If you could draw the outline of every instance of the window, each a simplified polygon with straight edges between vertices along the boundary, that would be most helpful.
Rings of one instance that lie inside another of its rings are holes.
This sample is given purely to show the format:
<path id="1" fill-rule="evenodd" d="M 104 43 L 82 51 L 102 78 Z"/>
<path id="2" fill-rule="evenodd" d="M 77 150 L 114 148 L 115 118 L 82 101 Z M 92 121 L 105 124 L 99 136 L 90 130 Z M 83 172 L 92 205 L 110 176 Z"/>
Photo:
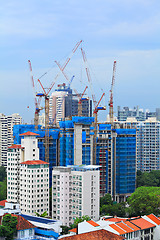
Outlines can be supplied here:
<path id="1" fill-rule="evenodd" d="M 24 237 L 25 233 L 23 229 L 21 232 L 21 237 Z"/>

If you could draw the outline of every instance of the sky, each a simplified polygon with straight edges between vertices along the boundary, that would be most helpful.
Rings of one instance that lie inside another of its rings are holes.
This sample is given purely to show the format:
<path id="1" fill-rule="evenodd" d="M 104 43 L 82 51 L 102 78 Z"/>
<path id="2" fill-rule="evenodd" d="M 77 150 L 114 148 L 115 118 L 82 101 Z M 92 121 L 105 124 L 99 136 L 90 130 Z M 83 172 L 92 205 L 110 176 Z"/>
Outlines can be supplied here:
<path id="1" fill-rule="evenodd" d="M 105 121 L 108 111 L 109 92 L 111 85 L 113 65 L 115 59 L 117 62 L 114 89 L 114 110 L 116 114 L 117 105 L 133 107 L 139 105 L 140 108 L 149 109 L 153 111 L 160 106 L 160 83 L 159 79 L 160 73 L 160 0 L 85 0 L 78 1 L 74 0 L 46 0 L 42 1 L 34 0 L 8 0 L 1 2 L 0 8 L 0 112 L 8 115 L 14 113 L 18 113 L 22 116 L 24 121 L 29 123 L 34 116 L 34 95 L 29 71 L 28 60 L 32 63 L 33 72 L 35 83 L 45 73 L 41 80 L 46 89 L 55 79 L 56 74 L 59 73 L 59 77 L 52 90 L 53 92 L 58 83 L 67 82 L 59 71 L 55 61 L 56 59 L 62 66 L 78 41 L 83 40 L 81 46 L 85 51 L 91 78 L 93 91 L 88 90 L 89 95 L 95 94 L 97 102 L 99 100 L 103 92 L 105 92 L 105 97 L 101 103 L 107 105 L 107 111 L 99 114 L 99 120 Z M 80 48 L 78 48 L 65 69 L 69 79 L 75 74 L 71 87 L 82 93 L 88 82 Z M 41 90 L 37 83 L 36 91 Z"/>

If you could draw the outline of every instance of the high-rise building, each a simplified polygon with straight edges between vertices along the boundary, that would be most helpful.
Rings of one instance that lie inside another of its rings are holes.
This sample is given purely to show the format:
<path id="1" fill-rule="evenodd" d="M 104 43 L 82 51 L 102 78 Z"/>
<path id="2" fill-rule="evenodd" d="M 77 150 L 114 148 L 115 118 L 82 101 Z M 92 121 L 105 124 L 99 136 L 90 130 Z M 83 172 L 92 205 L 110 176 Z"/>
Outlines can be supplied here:
<path id="1" fill-rule="evenodd" d="M 14 141 L 13 134 L 13 126 L 16 124 L 21 124 L 22 120 L 22 117 L 17 113 L 13 114 L 9 116 L 3 115 L 5 114 L 0 113 L 0 165 L 5 166 L 6 168 L 7 164 L 7 151 L 8 147 L 12 145 Z"/>
<path id="2" fill-rule="evenodd" d="M 53 170 L 52 206 L 52 218 L 62 221 L 63 225 L 67 225 L 68 226 L 73 223 L 76 217 L 82 217 L 83 215 L 87 215 L 95 220 L 99 220 L 99 167 L 89 165 L 91 166 L 82 166 L 60 167 L 55 167 Z"/>
<path id="3" fill-rule="evenodd" d="M 112 129 L 110 124 L 99 123 L 97 130 L 97 137 L 96 160 L 96 164 L 100 166 L 100 195 L 103 196 L 108 192 L 118 201 L 120 201 L 135 190 L 136 162 L 136 129 L 125 129 L 117 122 L 116 130 Z M 61 166 L 76 165 L 86 164 L 88 165 L 93 164 L 93 140 L 94 128 L 92 124 L 94 122 L 94 118 L 76 117 L 72 117 L 72 120 L 61 121 L 59 124 L 60 126 L 60 162 L 59 160 Z M 127 179 L 125 187 L 123 186 L 126 179 L 125 177 L 129 178 Z M 121 170 L 121 165 L 123 166 Z M 121 196 L 118 198 L 119 194 Z"/>
<path id="4" fill-rule="evenodd" d="M 54 124 L 58 124 L 60 122 L 59 121 L 63 120 L 67 117 L 76 116 L 78 115 L 78 97 L 77 95 L 72 93 L 72 89 L 63 83 L 58 85 L 57 89 L 54 90 L 56 91 L 52 93 L 49 102 L 50 109 L 49 112 L 49 116 L 50 122 Z M 86 101 L 82 101 L 82 116 L 91 117 L 92 115 L 92 101 L 88 99 L 84 100 Z"/>
<path id="5" fill-rule="evenodd" d="M 36 212 L 40 214 L 44 213 L 46 211 L 49 216 L 49 164 L 46 162 L 39 160 L 30 160 L 28 161 L 22 162 L 20 165 L 20 205 L 21 213 L 23 214 L 27 214 L 35 216 Z"/>
<path id="6" fill-rule="evenodd" d="M 127 119 L 123 124 L 124 127 L 129 128 L 131 127 L 136 129 L 137 131 L 137 136 L 136 157 L 136 164 L 137 170 L 145 171 L 158 170 L 160 169 L 160 159 L 159 161 L 160 155 L 160 122 L 155 118 L 157 117 L 153 117 L 149 118 L 144 121 L 138 121 L 134 118 L 127 118 Z"/>
<path id="7" fill-rule="evenodd" d="M 24 138 L 21 141 L 21 145 L 13 145 L 8 148 L 7 171 L 7 200 L 10 202 L 20 203 L 20 208 L 22 212 L 28 214 L 35 215 L 35 212 L 43 213 L 45 211 L 49 212 L 49 164 L 43 161 L 39 160 L 39 152 L 37 136 L 38 134 L 31 132 L 26 132 L 20 136 Z"/>
<path id="8" fill-rule="evenodd" d="M 127 196 L 131 195 L 135 190 L 136 186 L 136 129 L 126 129 L 122 128 L 120 129 L 112 129 L 112 149 L 113 153 L 112 162 L 112 166 L 108 161 L 107 166 L 108 171 L 107 173 L 108 187 L 107 192 L 108 192 L 112 195 L 114 200 L 118 202 L 125 201 Z M 109 173 L 110 168 L 112 173 L 112 178 L 110 179 Z"/>
<path id="9" fill-rule="evenodd" d="M 145 121 L 140 123 L 137 123 L 137 170 L 145 171 L 158 170 L 160 169 L 160 122 L 155 119 L 157 118 L 150 118 Z"/>
<path id="10" fill-rule="evenodd" d="M 76 117 L 76 116 L 71 118 L 73 119 L 59 122 L 60 128 L 60 166 L 75 165 L 79 165 L 84 164 L 89 165 L 93 163 L 93 130 L 92 123 L 94 122 L 94 118 L 92 117 Z"/>

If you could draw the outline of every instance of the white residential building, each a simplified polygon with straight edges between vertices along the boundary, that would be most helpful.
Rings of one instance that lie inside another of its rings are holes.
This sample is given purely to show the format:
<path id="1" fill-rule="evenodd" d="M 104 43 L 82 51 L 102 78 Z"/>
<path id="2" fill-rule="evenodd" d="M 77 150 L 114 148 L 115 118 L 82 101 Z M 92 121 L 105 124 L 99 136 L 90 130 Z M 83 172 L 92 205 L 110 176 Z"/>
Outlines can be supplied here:
<path id="1" fill-rule="evenodd" d="M 42 213 L 46 210 L 49 214 L 49 164 L 43 161 L 39 160 L 39 151 L 37 139 L 38 134 L 30 132 L 28 132 L 19 135 L 24 138 L 21 141 L 21 145 L 13 145 L 8 148 L 7 171 L 7 201 L 17 203 L 19 203 L 21 211 L 26 214 L 35 215 L 35 212 Z"/>
<path id="2" fill-rule="evenodd" d="M 49 164 L 43 161 L 39 160 L 29 160 L 31 161 L 26 161 L 21 163 L 20 166 L 20 207 L 22 214 L 27 214 L 35 216 L 35 212 L 41 214 L 46 211 L 49 216 Z"/>
<path id="3" fill-rule="evenodd" d="M 93 219 L 98 220 L 99 218 L 99 166 L 94 166 L 88 165 L 90 166 L 84 166 L 56 167 L 53 169 L 52 206 L 52 218 L 58 220 L 62 221 L 63 225 L 69 225 L 73 223 L 76 217 L 82 217 L 83 215 L 87 215 Z"/>
<path id="4" fill-rule="evenodd" d="M 3 115 L 5 114 L 0 113 L 0 165 L 7 166 L 7 151 L 8 147 L 12 145 L 14 140 L 13 137 L 13 126 L 16 124 L 21 124 L 22 120 L 22 117 L 17 113 L 15 113 L 9 116 Z"/>
<path id="5" fill-rule="evenodd" d="M 157 117 L 150 117 L 144 121 L 137 121 L 136 118 L 129 118 L 124 122 L 120 124 L 122 124 L 127 128 L 131 126 L 137 129 L 137 135 L 136 133 L 137 139 L 137 150 L 136 154 L 137 162 L 137 170 L 146 171 L 159 170 L 160 168 L 160 122 L 155 118 Z"/>

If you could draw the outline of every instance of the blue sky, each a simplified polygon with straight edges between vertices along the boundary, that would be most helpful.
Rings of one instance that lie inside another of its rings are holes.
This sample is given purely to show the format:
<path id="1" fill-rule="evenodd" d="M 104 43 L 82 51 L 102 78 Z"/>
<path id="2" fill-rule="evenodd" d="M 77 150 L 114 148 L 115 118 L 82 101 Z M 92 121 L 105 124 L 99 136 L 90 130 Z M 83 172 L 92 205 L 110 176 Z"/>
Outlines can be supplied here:
<path id="1" fill-rule="evenodd" d="M 143 108 L 149 108 L 151 111 L 160 106 L 159 98 L 160 81 L 159 83 L 160 69 L 160 0 L 93 0 L 95 1 L 85 0 L 78 1 L 72 0 L 47 0 L 43 1 L 33 0 L 24 1 L 14 0 L 7 1 L 2 1 L 0 7 L 0 77 L 1 81 L 0 96 L 0 112 L 7 114 L 19 112 L 25 120 L 29 122 L 34 117 L 34 103 L 33 94 L 28 64 L 28 58 L 32 63 L 33 71 L 35 80 L 45 72 L 51 69 L 47 75 L 42 80 L 44 86 L 48 87 L 53 80 L 58 70 L 54 62 L 56 60 L 62 64 L 68 56 L 75 44 L 82 39 L 83 41 L 82 47 L 84 48 L 90 68 L 93 88 L 98 101 L 103 91 L 106 93 L 105 104 L 108 104 L 112 73 L 113 61 L 117 59 L 117 67 L 114 91 L 114 104 L 116 112 L 117 105 L 132 107 L 138 105 Z M 81 53 L 78 49 L 66 69 L 69 79 L 74 73 L 75 77 L 72 88 L 82 91 L 87 83 L 87 79 L 85 75 Z M 100 120 L 105 120 L 108 110 L 100 116 Z M 62 74 L 56 83 L 61 83 L 65 81 Z"/>

